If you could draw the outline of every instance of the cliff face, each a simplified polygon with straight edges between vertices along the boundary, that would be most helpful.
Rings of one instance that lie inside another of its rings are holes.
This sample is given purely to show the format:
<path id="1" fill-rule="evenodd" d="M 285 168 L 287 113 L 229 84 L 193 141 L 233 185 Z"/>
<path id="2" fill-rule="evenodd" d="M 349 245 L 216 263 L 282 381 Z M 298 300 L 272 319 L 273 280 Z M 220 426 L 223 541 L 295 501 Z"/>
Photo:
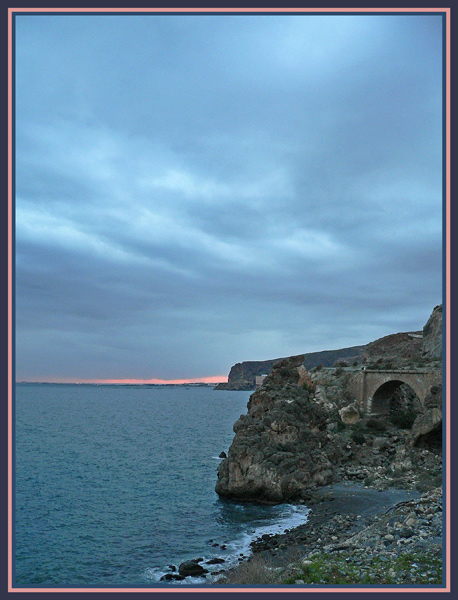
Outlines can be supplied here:
<path id="1" fill-rule="evenodd" d="M 363 363 L 367 366 L 378 366 L 388 368 L 395 368 L 399 366 L 413 363 L 422 359 L 423 339 L 422 331 L 392 334 L 383 337 L 368 344 L 365 349 L 363 357 Z"/>
<path id="2" fill-rule="evenodd" d="M 440 305 L 435 307 L 428 321 L 423 329 L 423 356 L 426 358 L 442 358 L 442 305 Z"/>
<path id="3" fill-rule="evenodd" d="M 440 359 L 442 355 L 442 305 L 435 307 L 428 321 L 422 331 L 399 333 L 389 335 L 364 345 L 326 351 L 303 354 L 303 366 L 309 370 L 320 365 L 324 367 L 330 367 L 343 361 L 350 365 L 363 363 L 367 366 L 394 368 L 424 361 Z M 231 367 L 227 383 L 218 384 L 214 389 L 221 390 L 248 390 L 255 389 L 255 376 L 271 374 L 274 364 L 285 358 L 279 358 L 262 361 L 246 361 L 238 363 Z"/>
<path id="4" fill-rule="evenodd" d="M 214 388 L 217 390 L 232 390 L 236 391 L 241 390 L 251 390 L 255 388 L 255 380 L 256 376 L 271 373 L 274 363 L 282 359 L 271 359 L 273 360 L 261 361 L 247 361 L 240 363 L 238 363 L 231 367 L 228 377 L 228 382 L 219 384 Z"/>
<path id="5" fill-rule="evenodd" d="M 219 466 L 216 490 L 219 495 L 246 501 L 275 502 L 304 498 L 304 491 L 313 485 L 329 483 L 333 478 L 333 467 L 339 455 L 339 449 L 332 442 L 326 431 L 327 413 L 318 403 L 312 402 L 313 382 L 303 366 L 303 355 L 281 360 L 274 365 L 272 372 L 264 381 L 263 386 L 250 397 L 247 415 L 242 415 L 234 425 L 235 437 L 226 457 Z"/>
<path id="6" fill-rule="evenodd" d="M 285 358 L 278 358 L 265 361 L 245 361 L 234 365 L 231 369 L 229 374 L 227 383 L 218 384 L 215 389 L 220 390 L 249 390 L 255 388 L 255 378 L 259 375 L 266 375 L 272 372 L 274 364 Z M 340 349 L 303 354 L 303 364 L 308 370 L 321 364 L 324 368 L 332 366 L 338 361 L 344 361 L 350 364 L 354 362 L 360 362 L 366 346 L 357 346 Z"/>
<path id="7" fill-rule="evenodd" d="M 390 362 L 394 363 L 394 367 L 417 363 L 417 365 L 427 362 L 429 358 L 433 360 L 442 358 L 442 304 L 435 307 L 431 315 L 422 331 L 410 332 L 393 334 L 386 336 L 368 344 L 365 348 L 363 354 L 363 362 L 367 365 L 371 364 L 374 365 L 378 362 L 379 366 Z"/>
<path id="8" fill-rule="evenodd" d="M 401 477 L 412 486 L 419 484 L 421 478 L 439 477 L 440 471 L 442 416 L 441 409 L 442 391 L 440 386 L 433 386 L 423 406 L 410 388 L 398 388 L 391 399 L 388 413 L 375 417 L 361 415 L 351 392 L 351 369 L 314 367 L 308 371 L 304 366 L 304 355 L 278 360 L 259 389 L 251 395 L 246 412 L 234 425 L 235 436 L 225 459 L 219 465 L 216 492 L 221 496 L 237 500 L 273 503 L 306 500 L 313 488 L 343 479 L 370 479 L 373 486 L 382 489 Z M 423 343 L 421 332 L 389 335 L 368 345 L 363 359 L 369 366 L 373 361 L 381 369 L 410 365 L 437 368 L 437 360 L 421 358 Z M 439 347 L 439 311 L 435 309 L 433 321 L 425 326 L 428 351 L 437 352 Z M 425 447 L 429 451 L 425 454 L 420 454 Z"/>

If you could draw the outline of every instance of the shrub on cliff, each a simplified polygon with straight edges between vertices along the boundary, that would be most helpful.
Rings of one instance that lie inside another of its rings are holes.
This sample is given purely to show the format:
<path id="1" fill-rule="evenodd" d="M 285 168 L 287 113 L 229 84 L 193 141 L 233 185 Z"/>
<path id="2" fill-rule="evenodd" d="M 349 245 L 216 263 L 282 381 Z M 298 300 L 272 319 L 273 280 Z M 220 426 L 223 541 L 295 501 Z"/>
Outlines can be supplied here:
<path id="1" fill-rule="evenodd" d="M 338 463 L 340 449 L 328 435 L 326 427 L 329 421 L 329 414 L 319 403 L 315 402 L 309 386 L 303 386 L 305 374 L 299 356 L 293 359 L 276 364 L 271 374 L 266 378 L 264 386 L 251 395 L 248 405 L 248 413 L 240 418 L 234 426 L 235 435 L 227 459 L 223 460 L 218 467 L 218 480 L 215 489 L 219 495 L 245 501 L 276 502 L 296 500 L 304 497 L 305 490 L 316 484 L 323 485 L 332 481 L 333 465 Z"/>
<path id="2" fill-rule="evenodd" d="M 379 418 L 376 418 L 372 417 L 367 420 L 366 425 L 367 428 L 375 431 L 382 432 L 387 430 L 387 426 L 385 422 Z"/>
<path id="3" fill-rule="evenodd" d="M 395 425 L 401 429 L 411 429 L 414 422 L 417 416 L 416 412 L 412 410 L 408 410 L 408 411 L 396 413 L 391 416 L 391 422 Z"/>
<path id="4" fill-rule="evenodd" d="M 338 361 L 336 364 L 337 367 L 348 367 L 349 365 L 347 361 Z"/>
<path id="5" fill-rule="evenodd" d="M 271 559 L 258 555 L 254 555 L 247 560 L 242 562 L 238 566 L 227 573 L 223 578 L 219 579 L 216 583 L 218 585 L 267 585 L 275 584 L 278 579 L 278 572 L 273 568 Z"/>
<path id="6" fill-rule="evenodd" d="M 289 370 L 286 366 L 282 366 L 280 370 L 280 376 L 284 378 L 284 379 L 288 379 L 290 374 L 289 371 Z"/>
<path id="7" fill-rule="evenodd" d="M 308 391 L 306 392 L 312 393 L 315 391 L 316 387 L 316 386 L 314 383 L 306 381 L 302 385 L 303 390 Z"/>
<path id="8" fill-rule="evenodd" d="M 351 437 L 351 438 L 356 444 L 361 445 L 365 443 L 366 442 L 366 438 L 364 434 L 361 430 L 357 429 L 352 432 Z"/>

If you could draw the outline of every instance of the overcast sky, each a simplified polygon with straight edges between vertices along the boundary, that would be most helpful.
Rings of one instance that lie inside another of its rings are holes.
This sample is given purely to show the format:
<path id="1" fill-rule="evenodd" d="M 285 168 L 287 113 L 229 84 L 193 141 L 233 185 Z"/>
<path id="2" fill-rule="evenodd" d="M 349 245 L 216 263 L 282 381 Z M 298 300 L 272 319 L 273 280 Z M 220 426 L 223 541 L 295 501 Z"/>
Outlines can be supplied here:
<path id="1" fill-rule="evenodd" d="M 179 379 L 226 376 L 234 363 L 364 344 L 391 333 L 421 329 L 442 297 L 442 26 L 441 15 L 374 16 L 326 15 L 133 15 L 47 16 L 19 15 L 16 20 L 16 372 L 17 380 Z"/>

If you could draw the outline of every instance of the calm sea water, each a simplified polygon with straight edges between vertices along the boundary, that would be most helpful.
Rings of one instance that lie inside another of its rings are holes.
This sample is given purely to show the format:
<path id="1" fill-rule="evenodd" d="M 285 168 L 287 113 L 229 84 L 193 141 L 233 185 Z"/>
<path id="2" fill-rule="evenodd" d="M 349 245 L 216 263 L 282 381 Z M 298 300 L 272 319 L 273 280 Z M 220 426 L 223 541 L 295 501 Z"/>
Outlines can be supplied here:
<path id="1" fill-rule="evenodd" d="M 219 453 L 227 450 L 234 436 L 232 425 L 245 410 L 250 392 L 224 392 L 205 387 L 148 386 L 41 385 L 17 384 L 15 403 L 15 488 L 14 577 L 16 586 L 140 587 L 157 586 L 161 576 L 170 571 L 168 567 L 193 558 L 224 558 L 226 564 L 208 568 L 218 569 L 235 564 L 241 553 L 248 554 L 250 540 L 266 532 L 277 532 L 304 522 L 308 511 L 306 507 L 287 505 L 271 507 L 237 503 L 220 499 L 214 491 Z M 213 577 L 188 579 L 172 585 L 209 584 Z"/>

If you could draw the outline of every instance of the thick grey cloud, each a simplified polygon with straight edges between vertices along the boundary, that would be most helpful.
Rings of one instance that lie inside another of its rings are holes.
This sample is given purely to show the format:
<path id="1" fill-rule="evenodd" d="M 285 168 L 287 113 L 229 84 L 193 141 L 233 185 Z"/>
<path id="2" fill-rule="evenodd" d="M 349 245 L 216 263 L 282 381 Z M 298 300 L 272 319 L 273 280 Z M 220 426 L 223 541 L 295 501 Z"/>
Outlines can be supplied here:
<path id="1" fill-rule="evenodd" d="M 151 15 L 141 16 L 18 16 L 16 23 L 16 284 L 17 378 L 186 378 L 225 374 L 233 363 L 365 343 L 391 332 L 420 329 L 442 294 L 442 17 L 434 15 L 337 16 L 295 15 Z"/>

